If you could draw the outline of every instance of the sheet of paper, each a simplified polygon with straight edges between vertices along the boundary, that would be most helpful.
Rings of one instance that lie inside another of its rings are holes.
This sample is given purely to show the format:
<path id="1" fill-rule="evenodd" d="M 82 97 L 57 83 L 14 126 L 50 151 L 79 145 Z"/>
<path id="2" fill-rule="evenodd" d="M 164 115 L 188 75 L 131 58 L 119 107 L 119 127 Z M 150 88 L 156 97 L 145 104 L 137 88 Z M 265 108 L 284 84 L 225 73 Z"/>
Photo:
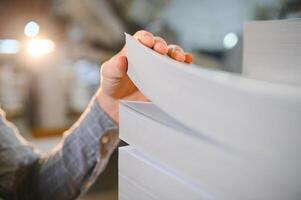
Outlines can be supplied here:
<path id="1" fill-rule="evenodd" d="M 244 32 L 243 69 L 243 74 L 250 77 L 262 80 L 298 85 L 300 88 L 301 84 L 301 19 L 291 19 L 289 20 L 256 21 L 245 23 Z"/>
<path id="2" fill-rule="evenodd" d="M 157 199 L 184 200 L 182 199 L 197 200 L 218 200 L 199 188 L 194 187 L 193 185 L 162 166 L 157 162 L 149 158 L 141 152 L 134 148 L 129 146 L 119 148 L 119 174 L 125 177 L 133 183 L 140 186 L 141 190 L 148 191 L 149 194 L 153 194 L 159 198 Z"/>
<path id="3" fill-rule="evenodd" d="M 118 179 L 118 200 L 161 200 L 155 195 L 148 191 L 140 185 L 136 183 L 132 180 L 124 175 L 120 173 L 119 172 Z M 131 166 L 134 167 L 136 166 Z"/>
<path id="4" fill-rule="evenodd" d="M 209 70 L 198 66 L 183 64 L 161 55 L 146 47 L 141 44 L 130 35 L 126 35 L 126 52 L 129 67 L 128 72 L 130 77 L 140 90 L 157 106 L 164 111 L 170 116 L 199 134 L 208 135 L 214 140 L 224 144 L 251 154 L 260 152 L 264 156 L 279 154 L 281 156 L 294 157 L 300 155 L 299 141 L 301 140 L 301 88 L 284 84 L 274 83 L 252 79 L 225 72 Z"/>
<path id="5" fill-rule="evenodd" d="M 300 166 L 295 165 L 296 161 L 300 157 L 282 157 L 278 154 L 262 157 L 259 152 L 259 156 L 249 155 L 220 144 L 219 144 L 207 137 L 198 136 L 189 129 L 184 127 L 169 117 L 152 103 L 135 102 L 123 101 L 120 105 L 119 118 L 120 116 L 119 132 L 120 138 L 141 152 L 149 158 L 156 161 L 176 174 L 187 182 L 193 182 L 196 187 L 207 190 L 210 194 L 215 194 L 224 199 L 230 200 L 251 199 L 271 199 L 275 200 L 290 199 L 289 197 L 301 195 L 299 187 L 301 183 L 300 179 L 296 174 L 300 173 Z M 131 168 L 136 169 L 134 165 Z"/>

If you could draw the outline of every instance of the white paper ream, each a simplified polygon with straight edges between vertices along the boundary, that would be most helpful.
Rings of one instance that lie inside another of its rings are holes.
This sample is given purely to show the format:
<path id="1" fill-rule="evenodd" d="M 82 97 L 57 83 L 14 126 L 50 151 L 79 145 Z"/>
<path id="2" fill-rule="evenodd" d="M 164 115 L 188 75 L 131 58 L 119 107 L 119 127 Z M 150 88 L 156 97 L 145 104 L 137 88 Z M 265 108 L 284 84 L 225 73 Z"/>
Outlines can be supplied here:
<path id="1" fill-rule="evenodd" d="M 290 19 L 288 20 L 255 21 L 246 23 L 244 29 L 244 42 L 243 59 L 243 74 L 250 77 L 262 80 L 298 85 L 300 88 L 301 84 L 301 19 Z"/>
<path id="2" fill-rule="evenodd" d="M 289 158 L 296 158 L 301 152 L 299 142 L 301 138 L 301 88 L 262 81 L 243 77 L 230 73 L 205 69 L 198 66 L 183 64 L 161 55 L 146 47 L 141 44 L 131 36 L 126 33 L 126 53 L 128 60 L 128 73 L 131 79 L 142 92 L 161 109 L 184 125 L 201 134 L 204 134 L 219 142 L 233 147 L 249 153 L 263 156 L 274 157 L 276 153 Z M 298 159 L 295 164 L 300 166 L 300 160 Z"/>
<path id="3" fill-rule="evenodd" d="M 206 191 L 217 199 L 230 200 L 252 199 L 261 200 L 271 199 L 276 200 L 291 199 L 295 199 L 301 195 L 300 187 L 301 181 L 298 175 L 301 171 L 301 168 L 293 164 L 300 158 L 297 156 L 292 159 L 288 160 L 286 156 L 280 156 L 277 154 L 273 157 L 263 159 L 255 157 L 251 157 L 228 147 L 217 143 L 210 138 L 196 133 L 169 117 L 156 106 L 154 104 L 146 102 L 136 102 L 122 101 L 119 107 L 120 110 L 119 115 L 120 120 L 119 129 L 120 138 L 141 152 L 148 157 L 175 173 L 185 181 L 194 183 L 199 190 Z M 135 176 L 138 169 L 135 164 L 129 168 L 134 169 L 132 176 Z M 145 173 L 147 177 L 151 173 Z"/>
<path id="4" fill-rule="evenodd" d="M 146 190 L 138 184 L 133 181 L 125 176 L 123 174 L 119 173 L 118 180 L 118 200 L 160 200 L 157 196 L 153 194 Z"/>
<path id="5" fill-rule="evenodd" d="M 206 193 L 199 188 L 195 188 L 194 185 L 188 182 L 162 166 L 157 161 L 153 160 L 148 157 L 143 153 L 135 148 L 129 146 L 119 147 L 119 178 L 126 178 L 131 184 L 135 190 L 141 190 L 145 193 L 154 198 L 164 200 L 181 200 L 185 199 L 194 200 L 217 200 Z M 121 191 L 126 190 L 124 189 L 130 185 L 119 185 Z M 132 196 L 136 196 L 133 193 Z"/>

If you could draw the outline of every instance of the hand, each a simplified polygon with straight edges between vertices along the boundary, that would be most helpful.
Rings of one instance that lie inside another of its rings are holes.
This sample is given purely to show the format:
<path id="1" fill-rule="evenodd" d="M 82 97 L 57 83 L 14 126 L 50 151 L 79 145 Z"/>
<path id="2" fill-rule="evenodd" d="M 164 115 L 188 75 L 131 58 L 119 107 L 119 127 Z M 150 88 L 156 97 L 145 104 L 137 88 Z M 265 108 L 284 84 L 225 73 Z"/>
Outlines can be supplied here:
<path id="1" fill-rule="evenodd" d="M 140 92 L 130 79 L 127 73 L 127 60 L 123 49 L 121 51 L 109 60 L 104 63 L 101 68 L 101 87 L 97 93 L 96 97 L 100 105 L 105 112 L 118 124 L 118 110 L 119 100 L 123 99 L 141 101 L 147 101 L 146 97 Z M 192 54 L 184 52 L 182 48 L 176 45 L 167 45 L 164 39 L 159 37 L 155 37 L 149 32 L 141 30 L 135 33 L 134 37 L 144 45 L 163 55 L 167 55 L 176 60 L 181 62 L 192 63 Z"/>

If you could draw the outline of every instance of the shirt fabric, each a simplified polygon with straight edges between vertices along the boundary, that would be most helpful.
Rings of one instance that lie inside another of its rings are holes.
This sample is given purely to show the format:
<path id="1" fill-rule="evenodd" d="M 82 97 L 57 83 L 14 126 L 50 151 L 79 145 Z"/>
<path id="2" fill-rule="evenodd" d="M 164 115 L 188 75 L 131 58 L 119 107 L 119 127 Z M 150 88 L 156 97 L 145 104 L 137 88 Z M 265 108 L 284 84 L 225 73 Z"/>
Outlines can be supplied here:
<path id="1" fill-rule="evenodd" d="M 0 110 L 0 198 L 9 199 L 54 200 L 64 200 L 75 199 L 82 195 L 91 185 L 107 164 L 109 158 L 115 148 L 119 143 L 117 126 L 113 122 L 100 107 L 95 97 L 80 118 L 69 130 L 65 132 L 62 141 L 48 153 L 42 154 L 22 137 L 14 126 L 6 120 L 4 112 Z"/>

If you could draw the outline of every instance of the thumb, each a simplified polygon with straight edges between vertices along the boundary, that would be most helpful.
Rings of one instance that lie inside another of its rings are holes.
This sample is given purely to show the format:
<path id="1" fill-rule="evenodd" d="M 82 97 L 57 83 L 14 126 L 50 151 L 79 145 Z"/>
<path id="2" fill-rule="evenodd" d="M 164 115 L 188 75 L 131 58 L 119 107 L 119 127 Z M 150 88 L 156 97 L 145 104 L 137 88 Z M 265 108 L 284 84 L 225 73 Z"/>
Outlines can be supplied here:
<path id="1" fill-rule="evenodd" d="M 113 57 L 108 61 L 103 64 L 101 72 L 103 76 L 103 77 L 112 78 L 121 78 L 125 76 L 127 71 L 127 60 L 125 56 L 124 56 L 117 55 Z"/>
<path id="2" fill-rule="evenodd" d="M 116 63 L 116 67 L 118 70 L 120 74 L 120 75 L 124 76 L 126 74 L 128 66 L 127 60 L 126 56 L 121 55 L 116 58 L 117 59 Z"/>

